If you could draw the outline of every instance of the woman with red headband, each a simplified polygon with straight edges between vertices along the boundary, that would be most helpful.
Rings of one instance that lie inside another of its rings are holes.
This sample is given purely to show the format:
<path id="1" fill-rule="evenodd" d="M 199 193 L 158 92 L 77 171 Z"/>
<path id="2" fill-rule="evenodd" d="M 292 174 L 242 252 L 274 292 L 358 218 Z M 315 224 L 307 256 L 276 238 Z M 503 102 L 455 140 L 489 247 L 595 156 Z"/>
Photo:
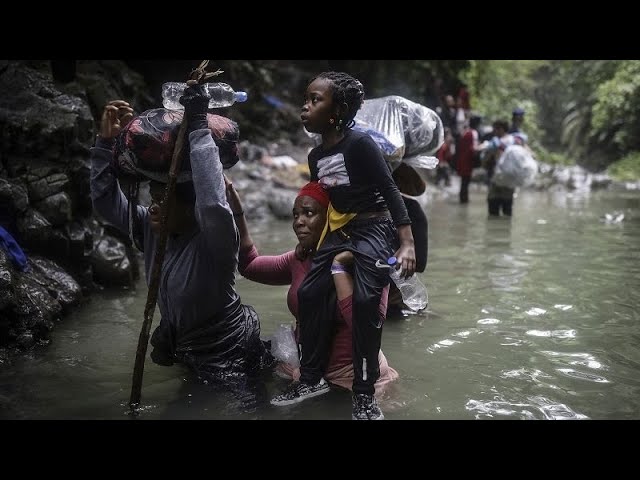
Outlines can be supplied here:
<path id="1" fill-rule="evenodd" d="M 247 279 L 269 285 L 291 285 L 286 298 L 289 309 L 296 319 L 295 337 L 297 341 L 299 332 L 298 303 L 297 290 L 311 267 L 311 262 L 319 239 L 325 225 L 329 198 L 325 189 L 316 182 L 310 182 L 301 188 L 295 200 L 293 208 L 293 229 L 299 241 L 296 249 L 277 256 L 260 256 L 249 233 L 240 198 L 232 183 L 225 178 L 227 185 L 227 197 L 237 223 L 240 235 L 239 272 Z M 324 378 L 329 383 L 351 390 L 354 376 L 352 357 L 352 333 L 351 329 L 353 280 L 345 267 L 345 271 L 333 276 L 335 281 L 338 307 L 334 317 L 336 325 L 328 366 Z M 390 366 L 381 350 L 379 355 L 380 377 L 374 386 L 378 395 L 388 383 L 398 377 L 398 373 Z M 282 376 L 296 381 L 299 377 L 299 369 L 291 365 L 280 363 L 276 371 Z M 387 308 L 388 286 L 384 289 L 379 308 L 382 316 Z M 344 252 L 336 256 L 337 261 L 348 264 L 350 252 Z"/>

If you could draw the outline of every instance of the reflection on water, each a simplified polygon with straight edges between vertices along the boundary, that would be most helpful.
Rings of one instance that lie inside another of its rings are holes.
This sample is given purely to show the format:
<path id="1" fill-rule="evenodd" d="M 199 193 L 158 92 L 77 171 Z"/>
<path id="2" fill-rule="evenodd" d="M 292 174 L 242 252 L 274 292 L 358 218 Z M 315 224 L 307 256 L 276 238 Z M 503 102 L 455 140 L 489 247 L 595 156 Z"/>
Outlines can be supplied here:
<path id="1" fill-rule="evenodd" d="M 455 192 L 450 197 L 425 198 L 430 227 L 429 265 L 422 279 L 429 289 L 430 303 L 427 312 L 387 320 L 383 332 L 383 351 L 401 377 L 382 395 L 380 403 L 387 419 L 640 419 L 640 192 L 520 193 L 515 202 L 513 219 L 487 218 L 485 194 L 472 190 L 470 205 L 457 205 Z M 142 284 L 137 290 L 98 294 L 56 326 L 50 345 L 0 368 L 0 418 L 28 419 L 127 419 L 133 361 L 147 293 Z M 285 386 L 286 381 L 265 374 L 250 395 L 239 394 L 211 385 L 198 384 L 181 366 L 161 367 L 146 360 L 140 419 L 350 419 L 350 393 L 336 390 L 293 407 L 271 407 L 266 400 Z M 263 287 L 239 277 L 237 283 L 244 301 L 255 306 L 261 317 L 263 337 L 268 337 L 279 324 L 292 321 L 285 304 L 286 287 Z M 294 244 L 289 221 L 254 226 L 252 233 L 262 253 L 277 253 Z"/>

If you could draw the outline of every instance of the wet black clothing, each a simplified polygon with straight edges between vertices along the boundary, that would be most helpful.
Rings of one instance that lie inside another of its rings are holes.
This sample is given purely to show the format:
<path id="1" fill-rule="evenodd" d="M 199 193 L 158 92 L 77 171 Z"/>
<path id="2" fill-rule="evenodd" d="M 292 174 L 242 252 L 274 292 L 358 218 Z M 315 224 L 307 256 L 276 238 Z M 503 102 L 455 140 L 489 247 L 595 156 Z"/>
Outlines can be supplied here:
<path id="1" fill-rule="evenodd" d="M 359 131 L 347 130 L 343 139 L 331 148 L 325 150 L 321 145 L 313 149 L 308 156 L 309 167 L 312 181 L 317 181 L 328 189 L 333 207 L 341 213 L 359 213 L 389 210 L 396 225 L 411 224 L 410 220 L 396 184 L 387 163 L 378 147 L 368 134 Z"/>
<path id="2" fill-rule="evenodd" d="M 488 199 L 488 210 L 490 216 L 499 216 L 501 209 L 503 215 L 508 216 L 512 215 L 513 198 L 515 189 L 508 187 L 499 186 L 492 182 L 489 188 Z"/>

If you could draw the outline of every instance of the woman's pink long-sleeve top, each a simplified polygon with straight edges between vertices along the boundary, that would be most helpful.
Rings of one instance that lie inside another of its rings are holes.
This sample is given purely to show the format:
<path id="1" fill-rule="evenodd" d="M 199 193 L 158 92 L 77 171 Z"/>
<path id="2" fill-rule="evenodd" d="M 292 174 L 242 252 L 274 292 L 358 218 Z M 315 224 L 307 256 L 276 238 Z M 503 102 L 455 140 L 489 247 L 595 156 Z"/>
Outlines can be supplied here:
<path id="1" fill-rule="evenodd" d="M 307 258 L 303 262 L 297 259 L 293 250 L 280 255 L 272 256 L 260 256 L 255 246 L 248 248 L 241 248 L 239 254 L 239 271 L 241 275 L 250 280 L 267 285 L 290 285 L 287 296 L 287 306 L 296 319 L 296 340 L 298 337 L 298 302 L 297 291 L 311 267 L 311 259 Z M 333 340 L 327 372 L 324 378 L 332 383 L 351 390 L 353 378 L 352 351 L 352 333 L 351 329 L 352 315 L 352 296 L 338 301 L 336 315 L 336 330 Z M 380 376 L 376 384 L 376 392 L 380 392 L 384 385 L 398 377 L 398 373 L 390 366 L 381 350 L 379 354 L 380 368 Z M 388 294 L 388 285 L 383 291 L 379 308 L 382 315 L 386 314 Z M 290 376 L 294 369 L 288 365 L 282 365 L 281 371 Z"/>

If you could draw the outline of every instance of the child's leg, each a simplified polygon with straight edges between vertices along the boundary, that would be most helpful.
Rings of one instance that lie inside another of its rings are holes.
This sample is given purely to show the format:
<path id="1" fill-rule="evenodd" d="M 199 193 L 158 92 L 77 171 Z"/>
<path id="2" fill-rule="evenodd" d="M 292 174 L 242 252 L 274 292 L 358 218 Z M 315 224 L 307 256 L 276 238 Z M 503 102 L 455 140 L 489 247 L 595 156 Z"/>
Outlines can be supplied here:
<path id="1" fill-rule="evenodd" d="M 380 316 L 379 307 L 382 291 L 388 281 L 388 276 L 380 278 L 380 275 L 386 273 L 386 269 L 381 271 L 375 267 L 375 262 L 368 258 L 355 260 L 359 255 L 355 254 L 354 263 L 353 321 L 352 325 L 353 359 L 354 372 L 353 393 L 373 394 L 375 390 L 374 385 L 380 375 L 379 368 L 378 355 L 381 345 L 382 330 L 384 318 Z"/>
<path id="2" fill-rule="evenodd" d="M 334 257 L 337 253 L 344 250 L 344 244 L 336 243 L 339 239 L 333 233 L 328 235 L 319 251 L 315 255 L 311 269 L 305 278 L 298 291 L 301 360 L 300 371 L 300 381 L 312 385 L 318 383 L 326 371 L 329 357 L 336 307 L 336 300 L 335 289 L 330 268 Z"/>
<path id="3" fill-rule="evenodd" d="M 383 289 L 390 281 L 387 268 L 376 268 L 376 260 L 386 263 L 386 259 L 395 251 L 397 233 L 392 223 L 390 221 L 361 227 L 356 234 L 352 233 L 354 247 L 354 269 L 353 318 L 352 322 L 354 375 L 353 392 L 363 394 L 374 394 L 375 390 L 374 385 L 380 375 L 378 357 L 381 344 L 382 328 L 385 317 L 381 316 L 379 307 Z"/>

